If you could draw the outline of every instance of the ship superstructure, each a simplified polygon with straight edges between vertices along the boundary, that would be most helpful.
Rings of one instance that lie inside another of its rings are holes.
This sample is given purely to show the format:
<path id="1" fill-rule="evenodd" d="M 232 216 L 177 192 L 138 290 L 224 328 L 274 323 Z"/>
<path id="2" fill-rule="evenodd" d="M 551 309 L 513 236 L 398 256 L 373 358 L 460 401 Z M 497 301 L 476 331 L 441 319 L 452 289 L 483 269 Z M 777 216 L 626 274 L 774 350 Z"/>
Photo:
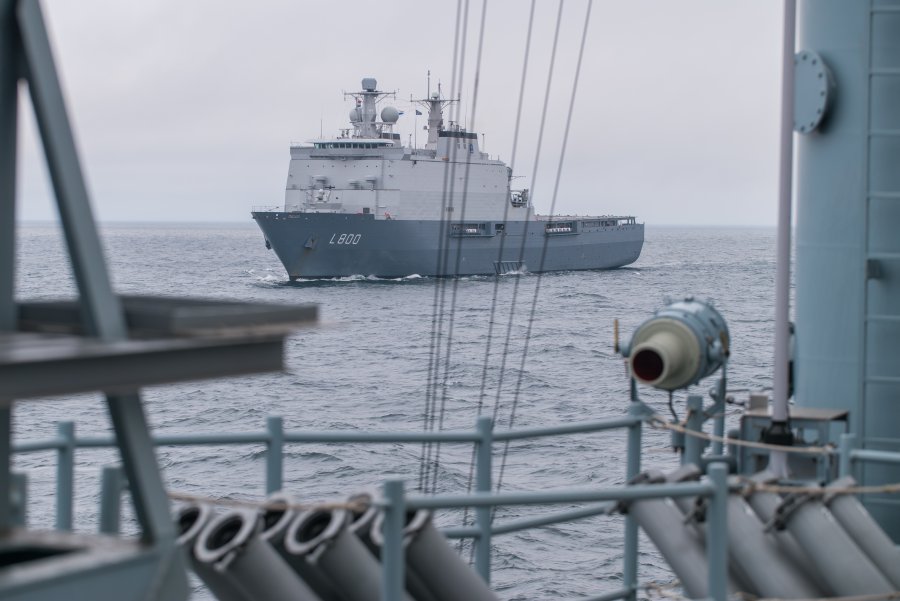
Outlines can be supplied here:
<path id="1" fill-rule="evenodd" d="M 423 149 L 402 145 L 399 133 L 392 131 L 401 114 L 394 106 L 377 107 L 392 94 L 378 90 L 375 78 L 364 78 L 361 91 L 345 94 L 356 101 L 349 115 L 351 126 L 335 138 L 321 138 L 304 145 L 291 145 L 284 210 L 254 210 L 252 214 L 265 235 L 267 245 L 277 253 L 292 279 L 360 275 L 388 276 L 485 274 L 522 270 L 536 271 L 613 268 L 636 261 L 643 245 L 643 226 L 632 217 L 551 218 L 536 216 L 528 190 L 511 190 L 512 171 L 505 163 L 482 152 L 476 134 L 451 121 L 444 125 L 443 110 L 457 100 L 442 97 L 440 89 L 415 102 L 426 110 L 428 137 Z"/>

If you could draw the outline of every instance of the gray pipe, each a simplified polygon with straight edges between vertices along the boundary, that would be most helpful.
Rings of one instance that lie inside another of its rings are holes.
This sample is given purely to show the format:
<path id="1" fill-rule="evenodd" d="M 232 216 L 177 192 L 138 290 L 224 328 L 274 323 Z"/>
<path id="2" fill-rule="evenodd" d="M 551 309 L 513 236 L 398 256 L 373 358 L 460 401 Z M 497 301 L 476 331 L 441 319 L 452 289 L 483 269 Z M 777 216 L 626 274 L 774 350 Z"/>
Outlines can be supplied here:
<path id="1" fill-rule="evenodd" d="M 859 547 L 896 589 L 900 591 L 900 551 L 855 496 L 844 494 L 835 494 L 825 498 L 825 503 L 837 521 Z M 831 483 L 828 488 L 843 488 L 855 486 L 857 482 L 851 477 L 845 477 Z"/>
<path id="2" fill-rule="evenodd" d="M 372 525 L 379 511 L 377 507 L 373 504 L 373 495 L 367 492 L 364 492 L 348 496 L 347 503 L 358 505 L 359 509 L 350 512 L 350 520 L 349 528 L 350 532 L 357 536 L 364 544 L 375 556 L 379 556 L 380 551 L 378 547 L 372 540 L 370 534 Z"/>
<path id="3" fill-rule="evenodd" d="M 457 601 L 461 599 L 468 601 L 497 601 L 497 597 L 471 566 L 460 558 L 447 539 L 433 525 L 431 512 L 421 510 L 407 515 L 407 523 L 404 529 L 404 541 L 408 574 L 417 578 L 434 601 Z M 373 541 L 380 546 L 383 542 L 383 529 L 384 515 L 380 512 L 376 517 L 370 532 Z M 420 597 L 410 589 L 418 601 Z"/>
<path id="4" fill-rule="evenodd" d="M 771 528 L 767 534 L 775 540 L 786 556 L 790 558 L 796 568 L 802 571 L 807 580 L 815 583 L 828 595 L 834 594 L 825 584 L 825 580 L 820 570 L 810 559 L 804 550 L 791 533 L 784 529 Z M 771 493 L 756 492 L 745 499 L 748 503 L 760 521 L 768 526 L 772 521 L 781 500 L 779 496 Z M 771 473 L 764 471 L 753 476 L 751 480 L 760 483 L 770 482 L 772 478 Z"/>
<path id="5" fill-rule="evenodd" d="M 267 498 L 267 507 L 260 512 L 260 518 L 262 525 L 261 538 L 269 543 L 272 547 L 307 585 L 324 601 L 342 601 L 332 582 L 325 577 L 321 572 L 307 561 L 305 556 L 297 556 L 288 552 L 285 545 L 285 537 L 290 526 L 303 512 L 289 506 L 298 505 L 299 501 L 293 496 L 280 492 L 275 492 Z"/>
<path id="6" fill-rule="evenodd" d="M 214 512 L 211 506 L 203 504 L 191 504 L 181 506 L 176 510 L 174 519 L 178 533 L 177 544 L 183 549 L 189 560 L 192 569 L 195 573 L 219 601 L 251 601 L 232 586 L 227 578 L 216 572 L 209 566 L 198 561 L 193 551 L 197 539 L 204 528 L 214 516 Z"/>
<path id="7" fill-rule="evenodd" d="M 624 504 L 625 511 L 633 517 L 658 549 L 679 579 L 687 597 L 695 599 L 708 598 L 708 565 L 703 547 L 683 526 L 685 516 L 672 499 L 645 499 Z M 656 470 L 643 472 L 636 477 L 630 484 L 644 484 L 665 481 L 665 476 Z"/>
<path id="8" fill-rule="evenodd" d="M 262 523 L 257 512 L 246 510 L 235 510 L 222 515 L 210 521 L 200 534 L 193 549 L 198 561 L 224 576 L 231 587 L 254 601 L 320 601 L 319 597 L 298 577 L 271 546 L 259 536 L 262 529 Z"/>
<path id="9" fill-rule="evenodd" d="M 380 559 L 382 537 L 378 537 L 379 542 L 375 542 L 372 537 L 373 527 L 376 519 L 381 512 L 373 503 L 374 495 L 368 492 L 361 492 L 348 497 L 347 502 L 359 506 L 356 510 L 350 512 L 351 520 L 348 530 L 355 535 L 377 559 Z M 408 592 L 416 601 L 437 601 L 421 581 L 416 574 L 406 570 L 405 585 Z"/>
<path id="10" fill-rule="evenodd" d="M 695 539 L 706 555 L 705 500 L 694 497 L 674 497 L 672 500 L 685 517 L 682 522 L 685 526 L 686 533 Z M 702 471 L 694 463 L 686 463 L 674 471 L 665 475 L 655 470 L 650 470 L 639 476 L 640 480 L 645 483 L 657 483 L 666 482 L 673 483 L 693 481 L 698 481 L 702 475 Z M 729 586 L 733 590 L 740 591 L 758 596 L 759 592 L 752 579 L 746 572 L 741 563 L 736 561 L 729 551 Z M 729 540 L 740 540 L 731 538 L 731 528 L 729 527 Z M 730 505 L 728 519 L 732 518 Z M 734 545 L 728 545 L 730 550 Z M 697 516 L 692 517 L 695 512 Z"/>
<path id="11" fill-rule="evenodd" d="M 361 531 L 365 532 L 365 538 L 371 551 L 380 559 L 382 546 L 384 542 L 383 531 L 384 515 L 382 511 L 372 506 L 370 510 L 361 515 L 357 522 L 351 525 L 351 531 L 356 523 L 361 525 L 356 529 L 357 536 Z M 417 601 L 439 601 L 438 597 L 436 597 L 418 574 L 408 567 L 405 571 L 405 587 L 408 593 Z M 405 527 L 403 540 L 404 554 L 408 557 L 407 551 L 410 539 L 406 534 L 409 533 Z M 407 512 L 407 525 L 414 519 L 416 512 Z"/>
<path id="12" fill-rule="evenodd" d="M 728 501 L 728 521 L 729 539 L 735 542 L 729 546 L 729 560 L 739 565 L 758 591 L 759 595 L 772 598 L 820 598 L 825 593 L 812 581 L 804 576 L 803 572 L 797 569 L 793 562 L 774 537 L 765 533 L 763 524 L 745 500 L 736 495 L 730 495 Z"/>
<path id="13" fill-rule="evenodd" d="M 747 592 L 766 597 L 797 598 L 810 598 L 821 597 L 824 592 L 800 570 L 796 569 L 794 563 L 772 535 L 765 533 L 763 524 L 746 501 L 738 495 L 731 494 L 728 499 L 728 537 L 734 543 L 729 545 L 729 566 L 736 583 Z M 700 479 L 700 470 L 692 465 L 686 465 L 666 477 L 668 482 L 681 482 Z M 679 498 L 674 501 L 687 514 L 694 510 L 695 498 Z M 698 522 L 698 530 L 704 530 Z"/>
<path id="14" fill-rule="evenodd" d="M 347 601 L 370 601 L 376 591 L 380 591 L 382 586 L 382 571 L 379 562 L 366 547 L 348 528 L 350 513 L 344 509 L 314 510 L 299 515 L 289 526 L 283 543 L 288 554 L 304 558 L 309 565 L 318 570 L 331 582 L 340 594 L 341 598 Z M 404 601 L 413 601 L 408 595 L 404 595 Z"/>
<path id="15" fill-rule="evenodd" d="M 894 590 L 888 581 L 874 566 L 818 499 L 797 503 L 793 500 L 782 500 L 775 494 L 756 492 L 751 497 L 751 504 L 763 520 L 768 521 L 772 516 L 783 523 L 785 530 L 791 534 L 798 544 L 801 551 L 814 566 L 829 595 L 844 596 L 887 593 Z"/>

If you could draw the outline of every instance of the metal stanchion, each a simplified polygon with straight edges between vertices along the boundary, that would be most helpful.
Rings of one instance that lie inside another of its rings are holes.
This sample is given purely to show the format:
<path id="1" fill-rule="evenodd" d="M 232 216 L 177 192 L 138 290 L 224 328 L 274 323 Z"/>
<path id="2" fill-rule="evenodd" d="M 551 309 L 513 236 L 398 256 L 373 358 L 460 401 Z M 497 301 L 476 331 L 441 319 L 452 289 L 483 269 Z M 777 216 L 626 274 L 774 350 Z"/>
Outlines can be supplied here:
<path id="1" fill-rule="evenodd" d="M 371 601 L 374 592 L 382 589 L 381 567 L 378 561 L 362 542 L 348 528 L 351 514 L 343 509 L 328 510 L 311 510 L 300 515 L 289 525 L 284 541 L 286 552 L 307 562 L 326 577 L 340 593 L 340 598 L 349 601 Z M 413 601 L 409 596 L 403 596 L 408 601 Z"/>
<path id="2" fill-rule="evenodd" d="M 286 537 L 291 524 L 304 513 L 289 506 L 298 504 L 297 499 L 287 494 L 279 492 L 268 497 L 266 509 L 261 512 L 260 517 L 263 524 L 263 530 L 261 535 L 307 585 L 324 601 L 343 601 L 333 584 L 319 569 L 308 562 L 305 555 L 291 554 L 286 547 Z"/>
<path id="3" fill-rule="evenodd" d="M 686 595 L 691 598 L 706 598 L 708 594 L 708 565 L 702 544 L 682 527 L 674 527 L 684 523 L 686 517 L 671 499 L 644 499 L 626 504 L 627 514 L 633 517 L 655 545 L 680 580 Z M 661 472 L 647 471 L 639 475 L 629 484 L 646 484 L 663 482 L 666 478 Z"/>
<path id="4" fill-rule="evenodd" d="M 461 559 L 446 539 L 433 524 L 431 512 L 421 510 L 414 513 L 408 513 L 406 525 L 403 530 L 407 570 L 408 574 L 415 577 L 433 600 L 440 601 L 456 601 L 463 598 L 469 601 L 496 601 L 497 597 L 474 569 Z M 373 541 L 380 545 L 383 539 L 382 534 L 383 515 L 379 514 L 376 518 L 371 531 Z M 419 599 L 415 590 L 410 588 L 413 596 Z"/>

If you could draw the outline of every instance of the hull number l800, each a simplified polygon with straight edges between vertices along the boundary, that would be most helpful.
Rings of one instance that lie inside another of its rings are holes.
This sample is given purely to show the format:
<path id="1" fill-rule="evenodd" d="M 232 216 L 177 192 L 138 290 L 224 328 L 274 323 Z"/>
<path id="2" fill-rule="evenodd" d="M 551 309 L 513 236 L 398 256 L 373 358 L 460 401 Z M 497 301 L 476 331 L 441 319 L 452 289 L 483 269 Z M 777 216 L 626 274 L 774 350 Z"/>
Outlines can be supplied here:
<path id="1" fill-rule="evenodd" d="M 347 234 L 336 234 L 335 232 L 332 236 L 328 244 L 337 245 L 356 245 L 360 242 L 361 238 L 361 234 L 355 234 L 351 233 Z"/>

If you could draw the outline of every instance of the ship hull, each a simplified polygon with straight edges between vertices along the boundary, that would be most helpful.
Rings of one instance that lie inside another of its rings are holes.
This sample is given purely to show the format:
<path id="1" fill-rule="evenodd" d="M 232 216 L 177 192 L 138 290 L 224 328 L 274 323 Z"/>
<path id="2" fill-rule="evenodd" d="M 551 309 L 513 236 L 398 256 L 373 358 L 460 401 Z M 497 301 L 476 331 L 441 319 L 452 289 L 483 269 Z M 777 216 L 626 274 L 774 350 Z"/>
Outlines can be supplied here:
<path id="1" fill-rule="evenodd" d="M 455 228 L 446 222 L 431 220 L 375 219 L 373 215 L 355 215 L 336 213 L 272 212 L 252 212 L 267 242 L 282 262 L 291 280 L 303 278 L 327 278 L 357 275 L 393 278 L 416 274 L 436 277 L 494 274 L 520 270 L 530 272 L 576 270 L 610 269 L 633 263 L 640 256 L 644 235 L 643 225 L 634 223 L 597 227 L 595 221 L 569 220 L 571 231 L 547 232 L 546 221 L 519 221 L 478 223 L 478 229 Z"/>

